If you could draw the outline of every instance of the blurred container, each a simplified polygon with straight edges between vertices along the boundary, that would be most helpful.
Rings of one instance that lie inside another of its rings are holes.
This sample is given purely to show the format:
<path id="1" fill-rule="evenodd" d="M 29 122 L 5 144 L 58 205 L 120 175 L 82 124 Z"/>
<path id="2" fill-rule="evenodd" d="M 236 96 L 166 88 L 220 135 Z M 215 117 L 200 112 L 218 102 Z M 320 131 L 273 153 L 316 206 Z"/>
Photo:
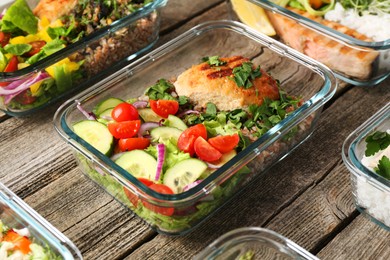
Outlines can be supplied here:
<path id="1" fill-rule="evenodd" d="M 334 71 L 336 77 L 348 83 L 360 86 L 370 86 L 378 84 L 390 76 L 390 39 L 382 41 L 368 41 L 365 37 L 355 38 L 345 33 L 336 30 L 337 26 L 331 23 L 320 23 L 320 18 L 301 13 L 297 13 L 276 4 L 272 1 L 264 0 L 228 0 L 229 8 L 232 19 L 241 21 L 249 25 L 253 28 L 267 35 L 276 37 L 277 39 L 324 64 Z"/>
<path id="2" fill-rule="evenodd" d="M 278 42 L 257 33 L 241 23 L 230 21 L 217 21 L 204 23 L 193 28 L 102 81 L 98 84 L 69 100 L 58 109 L 54 117 L 55 129 L 74 149 L 76 157 L 83 172 L 138 215 L 159 232 L 172 235 L 186 233 L 218 209 L 255 177 L 288 154 L 311 134 L 320 115 L 322 106 L 334 94 L 336 86 L 335 78 L 328 69 Z M 99 152 L 74 133 L 72 125 L 85 118 L 76 106 L 80 103 L 86 111 L 92 111 L 95 105 L 109 97 L 134 98 L 141 96 L 149 86 L 155 84 L 157 80 L 162 78 L 169 79 L 179 75 L 194 64 L 198 64 L 204 56 L 214 56 L 225 57 L 240 55 L 251 58 L 254 64 L 258 64 L 280 82 L 281 88 L 291 95 L 298 96 L 305 100 L 304 104 L 287 118 L 282 121 L 195 187 L 185 192 L 173 195 L 164 195 L 148 188 L 126 171 L 113 162 L 110 158 Z M 169 216 L 157 213 L 143 206 L 140 201 L 154 205 L 159 209 L 174 209 L 174 213 Z M 250 169 L 250 173 L 243 171 L 245 165 Z"/>
<path id="3" fill-rule="evenodd" d="M 249 259 L 253 260 L 260 259 L 270 259 L 301 260 L 308 259 L 315 260 L 319 259 L 290 240 L 271 230 L 257 227 L 245 227 L 233 230 L 223 235 L 217 239 L 193 258 L 196 260 L 216 260 L 220 259 L 239 260 Z"/>
<path id="4" fill-rule="evenodd" d="M 70 240 L 54 227 L 10 190 L 1 183 L 0 184 L 0 219 L 7 227 L 15 229 L 19 229 L 28 228 L 30 235 L 30 239 L 34 242 L 44 247 L 48 247 L 54 254 L 62 259 L 68 260 L 73 259 L 82 259 L 81 253 L 78 249 Z"/>
<path id="5" fill-rule="evenodd" d="M 352 190 L 356 207 L 362 213 L 367 217 L 384 228 L 390 231 L 390 180 L 381 176 L 365 166 L 362 161 L 365 155 L 367 145 L 366 138 L 377 131 L 390 133 L 390 102 L 386 106 L 381 109 L 352 133 L 348 136 L 343 145 L 343 151 L 342 156 L 344 163 L 351 173 Z M 390 145 L 386 150 L 390 149 Z M 390 156 L 388 151 L 387 156 Z"/>
<path id="6" fill-rule="evenodd" d="M 96 30 L 88 35 L 58 51 L 28 66 L 12 72 L 0 72 L 0 109 L 12 116 L 23 116 L 31 114 L 60 99 L 75 93 L 92 85 L 111 73 L 127 65 L 133 59 L 150 49 L 157 40 L 159 35 L 160 23 L 159 9 L 165 5 L 168 0 L 155 0 L 130 14 L 115 21 L 108 25 Z M 0 4 L 0 13 L 8 8 L 13 1 L 9 1 Z M 38 4 L 39 0 L 26 0 L 32 10 Z"/>

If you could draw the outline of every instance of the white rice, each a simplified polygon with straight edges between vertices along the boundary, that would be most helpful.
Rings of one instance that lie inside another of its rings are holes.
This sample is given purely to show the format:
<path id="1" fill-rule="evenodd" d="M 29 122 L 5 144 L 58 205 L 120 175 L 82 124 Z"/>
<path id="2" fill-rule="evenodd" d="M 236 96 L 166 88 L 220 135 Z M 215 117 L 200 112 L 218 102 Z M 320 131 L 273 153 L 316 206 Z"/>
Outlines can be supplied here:
<path id="1" fill-rule="evenodd" d="M 375 41 L 382 41 L 390 39 L 390 14 L 383 14 L 374 15 L 367 13 L 361 16 L 356 12 L 352 9 L 345 10 L 340 3 L 336 3 L 334 10 L 329 11 L 325 15 L 325 19 L 336 22 L 353 29 L 371 38 Z"/>
<path id="2" fill-rule="evenodd" d="M 358 177 L 356 180 L 356 190 L 357 202 L 361 208 L 366 209 L 367 213 L 378 220 L 385 224 L 386 226 L 390 227 L 390 196 L 389 187 L 386 191 L 375 186 L 372 183 L 368 182 L 366 178 L 362 178 Z M 363 165 L 373 171 L 376 166 L 383 155 L 385 155 L 390 158 L 390 146 L 388 146 L 387 149 L 381 151 L 369 157 L 364 156 L 361 161 Z M 390 129 L 386 132 L 390 133 Z"/>

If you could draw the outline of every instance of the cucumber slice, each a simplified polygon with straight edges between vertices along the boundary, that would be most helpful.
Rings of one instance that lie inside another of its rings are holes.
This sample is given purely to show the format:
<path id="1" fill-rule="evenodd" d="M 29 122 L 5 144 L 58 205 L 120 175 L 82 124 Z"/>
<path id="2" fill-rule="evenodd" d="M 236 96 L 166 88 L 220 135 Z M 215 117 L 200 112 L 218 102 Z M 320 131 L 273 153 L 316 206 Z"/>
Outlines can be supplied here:
<path id="1" fill-rule="evenodd" d="M 89 120 L 83 120 L 73 125 L 73 129 L 76 134 L 87 142 L 96 149 L 105 155 L 110 156 L 113 150 L 114 146 L 114 139 L 108 129 L 106 125 L 100 122 Z"/>
<path id="2" fill-rule="evenodd" d="M 105 115 L 107 117 L 111 117 L 111 113 L 113 109 L 114 108 L 110 108 L 105 110 L 98 116 L 97 121 L 98 121 L 106 125 L 107 125 L 110 120 L 107 120 L 105 117 L 104 119 Z"/>
<path id="3" fill-rule="evenodd" d="M 104 100 L 97 104 L 93 110 L 93 112 L 96 116 L 100 116 L 101 113 L 106 110 L 110 108 L 114 108 L 117 105 L 124 102 L 124 101 L 118 98 L 109 98 L 105 100 Z"/>
<path id="4" fill-rule="evenodd" d="M 173 115 L 169 115 L 167 119 L 165 120 L 164 125 L 177 128 L 178 129 L 183 131 L 189 127 L 178 117 Z"/>
<path id="5" fill-rule="evenodd" d="M 158 122 L 162 119 L 164 119 L 164 118 L 158 115 L 150 108 L 139 108 L 138 111 L 140 117 L 146 122 Z"/>
<path id="6" fill-rule="evenodd" d="M 213 162 L 213 166 L 214 164 L 216 168 L 211 168 L 209 169 L 210 173 L 212 173 L 217 170 L 217 168 L 221 167 L 235 156 L 237 155 L 237 152 L 235 150 L 231 150 L 230 152 L 222 154 L 221 158 L 216 162 Z"/>
<path id="7" fill-rule="evenodd" d="M 135 177 L 138 178 L 145 178 L 150 180 L 154 180 L 156 174 L 157 166 L 157 160 L 153 156 L 142 150 L 131 150 L 133 151 L 126 152 L 115 161 L 116 163 Z"/>
<path id="8" fill-rule="evenodd" d="M 163 184 L 164 184 L 171 188 L 175 194 L 182 192 L 185 186 L 192 183 L 196 181 L 208 167 L 206 163 L 198 159 L 190 158 L 179 162 L 165 172 L 163 180 Z"/>
<path id="9" fill-rule="evenodd" d="M 178 139 L 182 132 L 182 131 L 174 127 L 170 127 L 162 126 L 161 127 L 157 127 L 151 130 L 150 133 L 151 137 L 155 140 L 159 142 L 163 142 L 165 140 L 172 139 L 174 142 L 174 144 L 177 144 Z"/>

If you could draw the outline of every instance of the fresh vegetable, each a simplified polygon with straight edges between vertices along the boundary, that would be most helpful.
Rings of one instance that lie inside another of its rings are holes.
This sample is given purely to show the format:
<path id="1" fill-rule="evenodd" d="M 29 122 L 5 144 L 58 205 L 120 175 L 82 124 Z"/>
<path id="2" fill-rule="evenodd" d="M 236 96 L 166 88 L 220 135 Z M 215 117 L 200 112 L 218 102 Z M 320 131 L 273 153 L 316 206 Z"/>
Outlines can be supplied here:
<path id="1" fill-rule="evenodd" d="M 108 126 L 108 129 L 113 136 L 118 139 L 134 137 L 138 132 L 140 128 L 141 124 L 141 120 L 130 120 L 132 121 L 114 122 L 109 122 L 107 126 Z"/>
<path id="2" fill-rule="evenodd" d="M 133 137 L 131 138 L 127 138 L 119 139 L 118 143 L 119 149 L 122 152 L 134 150 L 138 149 L 143 150 L 141 149 L 146 149 L 150 144 L 150 140 L 146 138 L 140 137 Z"/>
<path id="3" fill-rule="evenodd" d="M 119 104 L 112 110 L 111 115 L 114 120 L 118 122 L 126 121 L 137 120 L 139 117 L 137 109 L 131 104 L 127 103 L 128 102 L 124 102 Z"/>
<path id="4" fill-rule="evenodd" d="M 222 153 L 220 152 L 207 142 L 203 137 L 199 136 L 200 137 L 197 137 L 194 143 L 194 149 L 197 156 L 204 161 L 209 162 L 211 162 L 216 161 L 220 159 L 222 155 Z"/>
<path id="5" fill-rule="evenodd" d="M 223 153 L 227 153 L 231 151 L 238 145 L 239 141 L 239 135 L 236 133 L 232 135 L 219 135 L 215 137 L 208 139 L 208 141 L 211 145 L 212 146 L 220 152 Z"/>
<path id="6" fill-rule="evenodd" d="M 369 160 L 369 158 L 377 158 L 376 164 L 373 168 L 374 171 L 381 176 L 389 180 L 390 180 L 390 160 L 388 156 L 389 152 L 386 154 L 385 150 L 390 148 L 390 134 L 385 131 L 376 131 L 369 136 L 364 140 L 366 141 L 365 160 Z M 379 158 L 378 156 L 379 153 Z"/>
<path id="7" fill-rule="evenodd" d="M 157 206 L 151 203 L 144 201 L 142 202 L 145 207 L 159 214 L 166 216 L 172 216 L 174 212 L 174 208 L 172 207 L 167 207 Z M 150 189 L 162 194 L 173 194 L 173 191 L 167 186 L 163 184 L 154 184 L 156 183 L 153 184 L 149 186 Z"/>
<path id="8" fill-rule="evenodd" d="M 160 99 L 158 100 L 150 100 L 150 105 L 152 110 L 158 115 L 164 118 L 168 118 L 169 115 L 175 115 L 177 112 L 179 108 L 179 104 L 177 101 L 173 100 L 164 100 Z"/>
<path id="9" fill-rule="evenodd" d="M 137 178 L 144 178 L 149 180 L 153 180 L 156 174 L 157 164 L 157 160 L 151 155 L 143 150 L 134 150 L 124 153 L 114 162 L 123 168 Z"/>
<path id="10" fill-rule="evenodd" d="M 194 146 L 195 140 L 200 136 L 204 138 L 205 139 L 207 139 L 207 131 L 206 127 L 202 124 L 198 124 L 194 126 L 192 126 L 182 132 L 178 140 L 178 147 L 181 151 L 189 153 L 191 156 L 195 153 Z"/>

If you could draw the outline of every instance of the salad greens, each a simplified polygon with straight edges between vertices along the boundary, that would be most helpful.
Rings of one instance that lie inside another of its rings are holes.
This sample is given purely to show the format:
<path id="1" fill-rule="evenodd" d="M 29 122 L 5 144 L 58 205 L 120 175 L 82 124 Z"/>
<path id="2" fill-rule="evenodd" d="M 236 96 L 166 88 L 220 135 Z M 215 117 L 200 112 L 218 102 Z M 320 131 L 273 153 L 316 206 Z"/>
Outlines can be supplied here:
<path id="1" fill-rule="evenodd" d="M 366 144 L 365 156 L 372 156 L 378 152 L 384 150 L 389 147 L 390 143 L 390 136 L 387 132 L 377 131 L 365 138 Z M 383 155 L 379 161 L 377 167 L 374 168 L 374 171 L 378 174 L 387 179 L 390 180 L 390 159 L 385 155 Z"/>
<path id="2" fill-rule="evenodd" d="M 247 89 L 253 86 L 252 81 L 253 80 L 261 76 L 260 66 L 256 67 L 258 68 L 253 69 L 253 65 L 252 62 L 246 62 L 239 66 L 234 68 L 233 71 L 233 79 L 238 86 Z"/>
<path id="3" fill-rule="evenodd" d="M 27 4 L 25 0 L 16 0 L 8 9 L 4 15 L 1 21 L 1 31 L 6 32 L 13 32 L 11 33 L 23 31 L 29 34 L 36 34 L 38 26 L 38 19 L 36 18 Z"/>

